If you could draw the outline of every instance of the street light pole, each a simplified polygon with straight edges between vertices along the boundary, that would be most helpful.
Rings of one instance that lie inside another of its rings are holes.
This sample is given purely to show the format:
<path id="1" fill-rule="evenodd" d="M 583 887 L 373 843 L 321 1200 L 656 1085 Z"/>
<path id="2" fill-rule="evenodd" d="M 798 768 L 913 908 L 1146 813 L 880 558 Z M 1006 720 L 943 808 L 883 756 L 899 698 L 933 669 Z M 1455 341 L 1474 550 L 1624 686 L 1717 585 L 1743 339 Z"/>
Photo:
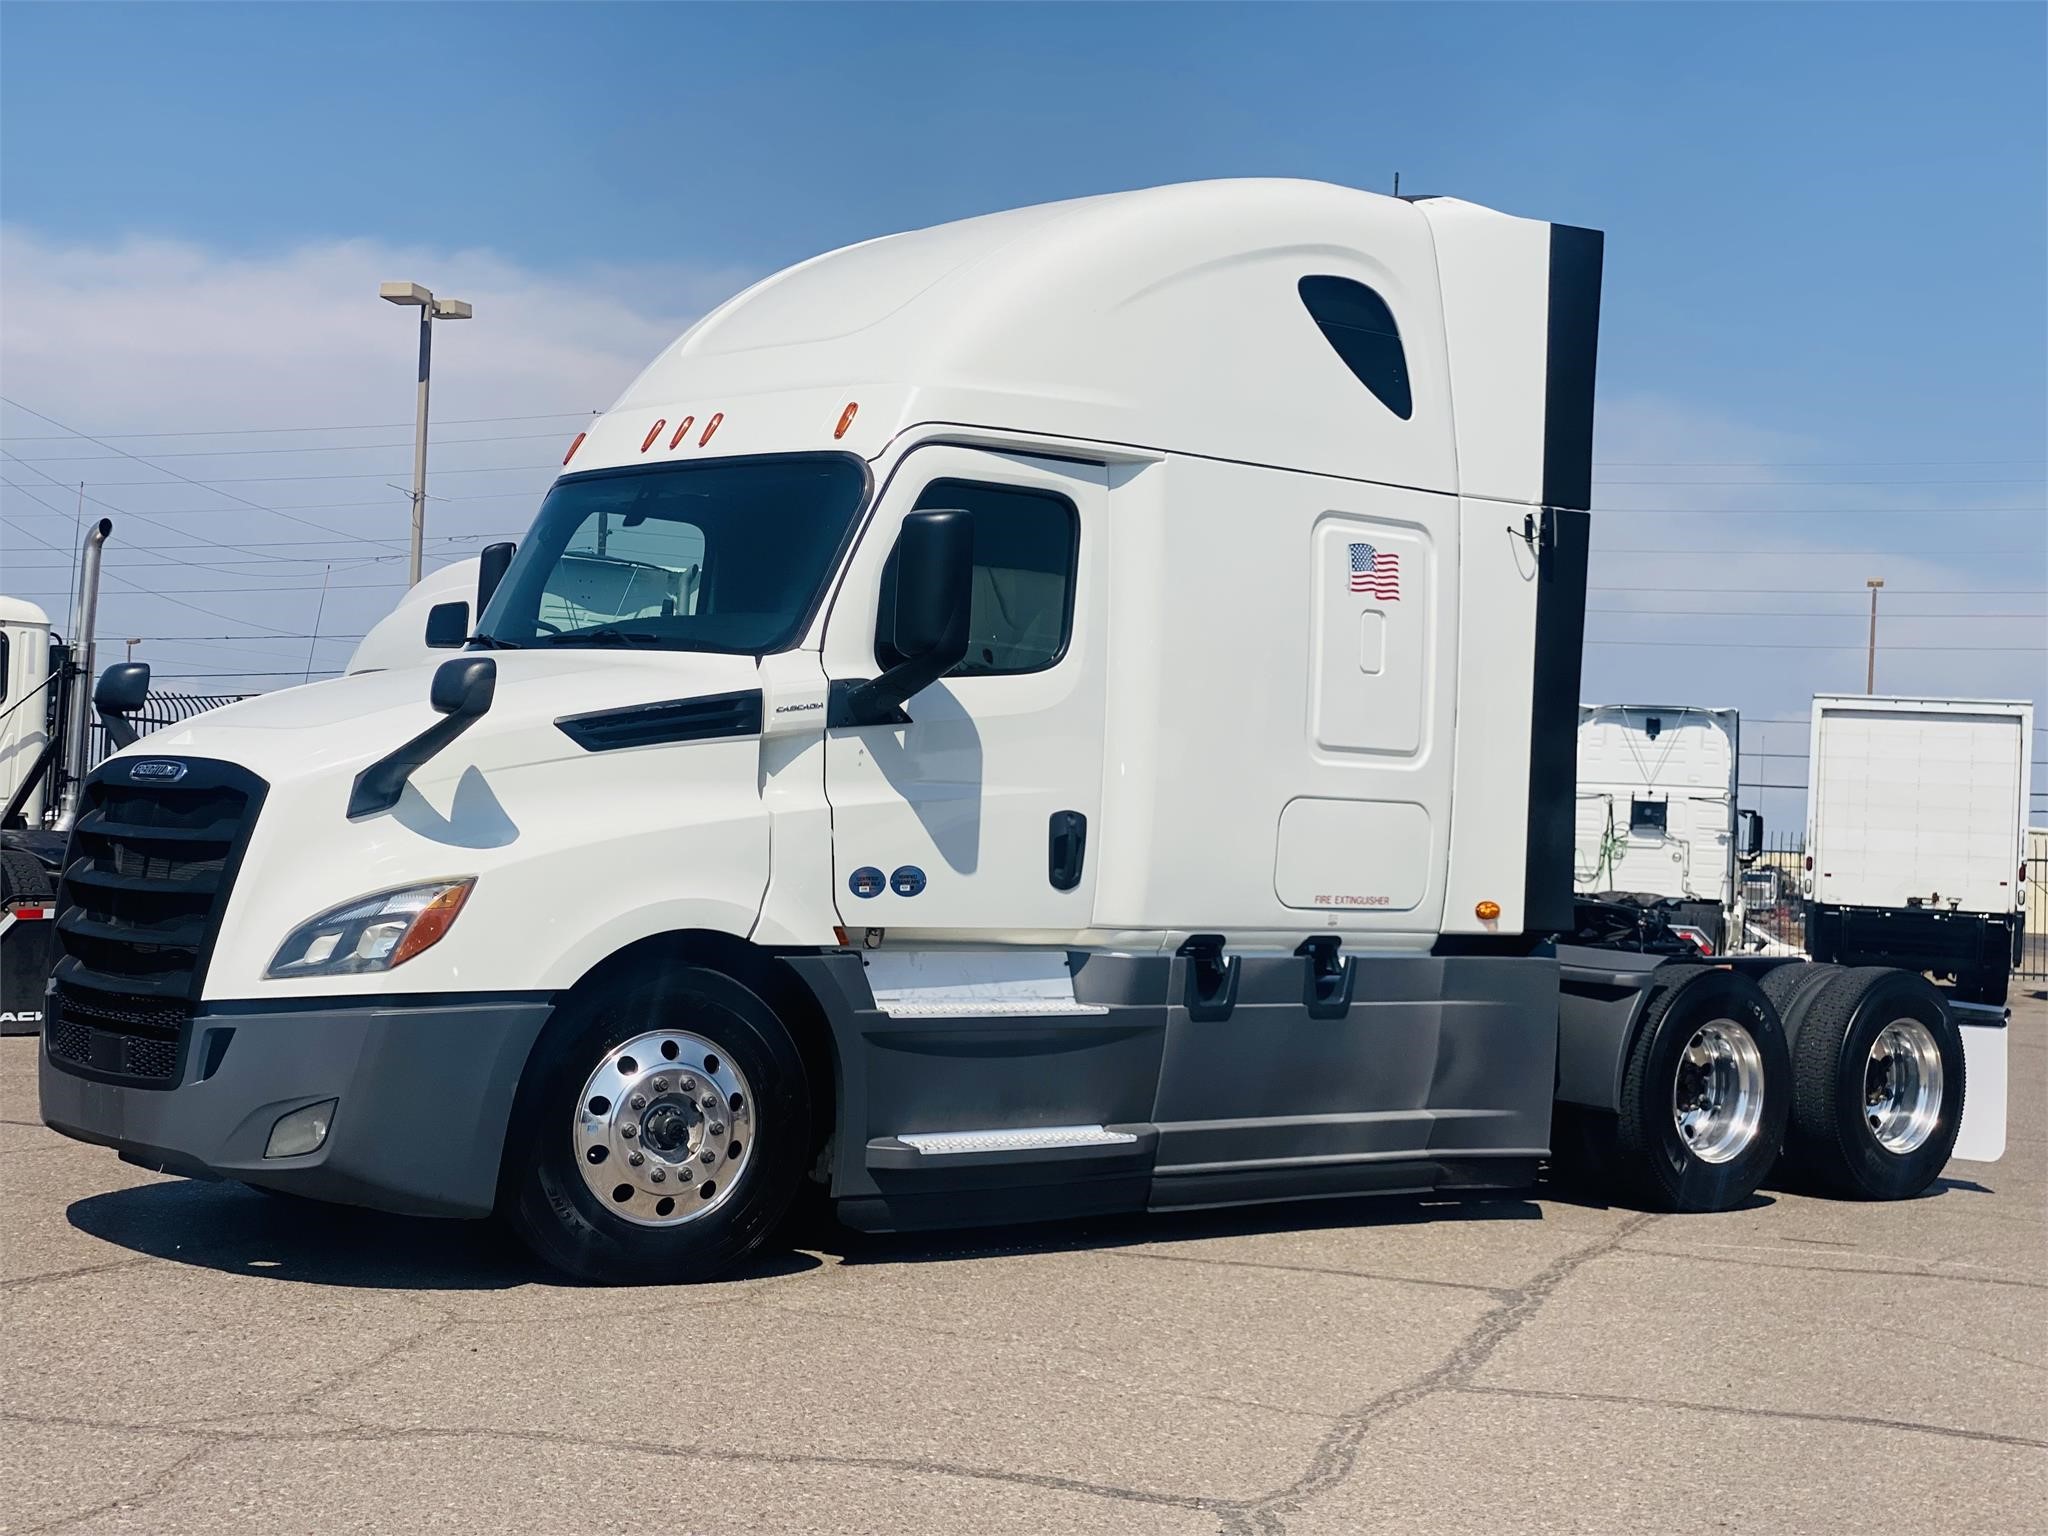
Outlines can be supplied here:
<path id="1" fill-rule="evenodd" d="M 1866 676 L 1866 695 L 1874 695 L 1874 671 L 1876 636 L 1878 592 L 1885 584 L 1883 578 L 1867 579 L 1866 584 L 1870 592 L 1870 608 Z"/>
<path id="2" fill-rule="evenodd" d="M 472 318 L 472 305 L 464 301 L 438 299 L 422 285 L 408 282 L 388 282 L 380 285 L 380 296 L 393 304 L 417 306 L 420 310 L 416 424 L 412 491 L 409 584 L 416 585 L 421 578 L 425 519 L 426 473 L 431 363 L 432 324 L 435 319 L 458 320 Z"/>

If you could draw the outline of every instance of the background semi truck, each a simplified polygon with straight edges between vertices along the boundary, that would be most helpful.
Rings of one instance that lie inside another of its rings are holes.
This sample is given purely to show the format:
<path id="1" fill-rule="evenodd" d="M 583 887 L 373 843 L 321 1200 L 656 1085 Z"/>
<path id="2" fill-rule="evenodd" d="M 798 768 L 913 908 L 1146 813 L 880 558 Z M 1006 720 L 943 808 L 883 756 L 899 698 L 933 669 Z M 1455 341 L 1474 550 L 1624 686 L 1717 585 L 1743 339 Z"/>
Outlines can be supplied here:
<path id="1" fill-rule="evenodd" d="M 1654 907 L 1704 940 L 1704 952 L 1717 955 L 1741 944 L 1744 933 L 1742 863 L 1761 849 L 1762 816 L 1738 808 L 1739 714 L 1731 708 L 1653 705 L 1582 705 L 1579 712 L 1574 883 L 1581 895 Z"/>
<path id="2" fill-rule="evenodd" d="M 2032 705 L 2021 701 L 1822 695 L 1812 702 L 1805 884 L 1807 948 L 1814 959 L 1904 966 L 1951 977 L 1965 1000 L 2003 1004 L 2023 944 Z"/>
<path id="3" fill-rule="evenodd" d="M 1304 181 L 1234 181 L 1168 187 L 1018 210 L 848 247 L 774 275 L 720 306 L 666 350 L 583 435 L 461 651 L 262 696 L 163 732 L 105 762 L 86 784 L 60 894 L 61 943 L 38 1078 L 45 1121 L 145 1165 L 399 1211 L 506 1219 L 549 1264 L 593 1280 L 681 1279 L 715 1273 L 763 1242 L 807 1181 L 858 1228 L 900 1229 L 1357 1194 L 1521 1188 L 1553 1150 L 1607 1174 L 1632 1200 L 1688 1211 L 1736 1206 L 1779 1164 L 1859 1198 L 1917 1193 L 1944 1165 L 1964 1120 L 1965 1037 L 1926 980 L 1882 968 L 1704 966 L 1692 954 L 1575 943 L 1573 799 L 1602 236 L 1441 198 L 1395 199 Z M 1970 1105 L 1995 1145 L 2003 1098 Z"/>

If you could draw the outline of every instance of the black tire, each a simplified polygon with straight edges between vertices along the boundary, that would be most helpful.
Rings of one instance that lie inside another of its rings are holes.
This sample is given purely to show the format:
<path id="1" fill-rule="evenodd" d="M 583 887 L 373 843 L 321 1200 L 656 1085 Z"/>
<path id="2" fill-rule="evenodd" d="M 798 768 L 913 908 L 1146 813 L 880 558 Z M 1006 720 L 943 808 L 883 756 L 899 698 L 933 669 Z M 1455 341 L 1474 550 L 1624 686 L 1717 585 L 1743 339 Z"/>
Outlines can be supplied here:
<path id="1" fill-rule="evenodd" d="M 50 873 L 36 856 L 24 849 L 0 849 L 0 904 L 39 902 L 46 904 L 54 897 L 54 882 Z"/>
<path id="2" fill-rule="evenodd" d="M 1842 967 L 1829 963 L 1805 963 L 1794 962 L 1775 967 L 1763 975 L 1758 985 L 1777 1010 L 1789 1041 L 1796 1040 L 1805 1015 L 1816 996 L 1842 974 Z"/>
<path id="3" fill-rule="evenodd" d="M 737 1264 L 775 1230 L 805 1174 L 813 1143 L 811 1092 L 798 1047 L 776 1015 L 752 990 L 727 975 L 700 967 L 670 965 L 621 975 L 574 995 L 545 1030 L 522 1077 L 507 1143 L 498 1207 L 514 1231 L 543 1262 L 574 1279 L 607 1284 L 681 1283 L 709 1279 Z M 716 1208 L 677 1226 L 636 1226 L 605 1207 L 584 1182 L 569 1129 L 588 1073 L 613 1049 L 640 1035 L 666 1026 L 702 1035 L 718 1044 L 750 1085 L 757 1113 L 753 1150 L 735 1188 Z"/>
<path id="4" fill-rule="evenodd" d="M 1790 1057 L 1778 1012 L 1757 984 L 1732 971 L 1681 964 L 1660 969 L 1659 978 L 1671 973 L 1649 1000 L 1624 1072 L 1620 1106 L 1614 1120 L 1614 1170 L 1624 1193 L 1646 1207 L 1683 1212 L 1724 1211 L 1746 1202 L 1778 1159 L 1791 1107 Z M 1746 1143 L 1724 1161 L 1707 1161 L 1682 1137 L 1673 1114 L 1673 1095 L 1681 1058 L 1696 1031 L 1721 1019 L 1739 1024 L 1756 1046 L 1761 1072 L 1760 1103 L 1755 1126 Z"/>
<path id="5" fill-rule="evenodd" d="M 1795 1047 L 1793 1111 L 1786 1147 L 1787 1162 L 1796 1173 L 1837 1194 L 1858 1199 L 1885 1200 L 1909 1198 L 1928 1189 L 1948 1161 L 1961 1121 L 1966 1089 L 1963 1047 L 1938 990 L 1921 975 L 1888 967 L 1863 967 L 1842 972 L 1810 1006 Z M 1872 1046 L 1888 1023 L 1909 1018 L 1925 1026 L 1938 1048 L 1944 1076 L 1935 1130 L 1911 1152 L 1893 1152 L 1880 1143 L 1866 1117 L 1865 1072 Z"/>

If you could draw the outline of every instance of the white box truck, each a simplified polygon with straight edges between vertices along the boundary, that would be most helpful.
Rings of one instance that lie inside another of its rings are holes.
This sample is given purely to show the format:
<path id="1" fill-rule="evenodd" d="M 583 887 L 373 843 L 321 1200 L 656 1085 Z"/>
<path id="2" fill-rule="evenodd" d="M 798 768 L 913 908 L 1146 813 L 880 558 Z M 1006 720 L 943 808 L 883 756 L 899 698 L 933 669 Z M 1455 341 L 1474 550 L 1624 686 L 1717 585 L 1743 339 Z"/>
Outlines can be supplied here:
<path id="1" fill-rule="evenodd" d="M 2033 706 L 2023 701 L 1824 695 L 1813 699 L 1805 875 L 1807 949 L 1815 960 L 1903 966 L 1952 978 L 1963 1000 L 2003 1005 L 2023 941 L 2026 881 L 2024 836 L 2029 799 Z"/>
<path id="2" fill-rule="evenodd" d="M 1654 705 L 1582 705 L 1579 712 L 1574 885 L 1583 896 L 1656 908 L 1711 956 L 1740 945 L 1745 930 L 1741 862 L 1761 851 L 1762 816 L 1738 809 L 1739 715 L 1733 708 Z"/>
<path id="3" fill-rule="evenodd" d="M 717 1272 L 762 1242 L 807 1179 L 856 1227 L 898 1229 L 1368 1193 L 1523 1187 L 1563 1133 L 1650 1204 L 1724 1210 L 1786 1157 L 1855 1195 L 1923 1190 L 1945 1163 L 1963 1117 L 1964 1037 L 1922 977 L 1798 966 L 1764 975 L 1573 941 L 1572 798 L 1602 236 L 1475 207 L 1275 179 L 1175 186 L 1018 210 L 848 247 L 767 278 L 699 321 L 580 437 L 462 652 L 268 694 L 151 737 L 90 777 L 66 867 L 39 1092 L 48 1124 L 148 1166 L 406 1212 L 506 1219 L 546 1261 L 586 1279 L 683 1279 Z"/>

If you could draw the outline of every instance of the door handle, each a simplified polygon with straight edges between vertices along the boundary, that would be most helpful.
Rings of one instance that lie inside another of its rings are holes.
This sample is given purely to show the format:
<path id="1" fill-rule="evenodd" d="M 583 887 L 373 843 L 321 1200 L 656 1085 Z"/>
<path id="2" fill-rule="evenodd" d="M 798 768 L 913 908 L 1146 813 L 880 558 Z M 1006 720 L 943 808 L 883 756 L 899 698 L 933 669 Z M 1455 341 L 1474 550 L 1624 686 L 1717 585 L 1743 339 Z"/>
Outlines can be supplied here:
<path id="1" fill-rule="evenodd" d="M 1081 880 L 1085 853 L 1087 822 L 1085 815 L 1076 811 L 1064 810 L 1053 813 L 1049 822 L 1049 850 L 1048 873 L 1050 884 L 1056 889 L 1064 891 L 1076 888 Z"/>

